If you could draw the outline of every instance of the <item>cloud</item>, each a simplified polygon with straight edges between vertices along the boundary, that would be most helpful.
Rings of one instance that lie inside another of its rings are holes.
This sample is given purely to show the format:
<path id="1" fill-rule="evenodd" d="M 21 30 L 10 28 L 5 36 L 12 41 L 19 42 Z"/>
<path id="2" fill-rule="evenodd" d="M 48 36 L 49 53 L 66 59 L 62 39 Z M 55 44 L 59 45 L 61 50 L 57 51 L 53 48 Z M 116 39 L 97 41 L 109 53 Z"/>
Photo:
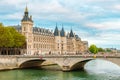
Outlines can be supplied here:
<path id="1" fill-rule="evenodd" d="M 113 8 L 116 10 L 120 10 L 120 4 L 116 4 L 116 6 L 115 4 Z"/>
<path id="2" fill-rule="evenodd" d="M 120 49 L 119 46 L 120 48 L 119 40 L 120 42 L 120 37 L 119 39 L 120 35 L 118 34 L 107 33 L 103 34 L 104 33 L 100 34 L 97 36 L 91 37 L 93 36 L 88 36 L 87 39 L 85 38 L 84 40 L 87 40 L 89 43 L 89 45 L 94 44 L 98 46 L 99 47 L 108 48 L 106 47 L 112 48 L 114 45 L 114 47 L 118 46 L 116 47 Z"/>
<path id="3" fill-rule="evenodd" d="M 7 19 L 12 20 L 18 20 L 19 19 L 20 21 L 22 14 L 20 13 L 15 13 L 13 14 L 9 14 L 4 16 L 0 16 L 0 18 L 4 19 L 5 20 L 9 20 Z M 18 15 L 19 15 L 19 16 L 18 17 Z"/>
<path id="4" fill-rule="evenodd" d="M 98 23 L 87 23 L 84 25 L 92 28 L 94 28 L 102 30 L 109 30 L 116 29 L 120 29 L 120 20 L 116 20 L 118 19 L 111 21 L 100 22 Z"/>

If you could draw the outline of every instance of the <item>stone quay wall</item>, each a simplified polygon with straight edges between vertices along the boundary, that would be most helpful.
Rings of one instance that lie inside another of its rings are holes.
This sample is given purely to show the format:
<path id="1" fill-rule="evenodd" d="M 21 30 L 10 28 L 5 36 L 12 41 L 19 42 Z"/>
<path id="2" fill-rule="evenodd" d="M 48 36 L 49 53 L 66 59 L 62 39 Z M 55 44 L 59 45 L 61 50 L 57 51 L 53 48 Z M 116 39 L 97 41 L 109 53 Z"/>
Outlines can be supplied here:
<path id="1" fill-rule="evenodd" d="M 6 56 L 1 56 L 0 59 L 0 70 L 4 70 L 15 69 L 17 68 L 17 61 L 16 63 L 17 59 L 16 57 Z"/>

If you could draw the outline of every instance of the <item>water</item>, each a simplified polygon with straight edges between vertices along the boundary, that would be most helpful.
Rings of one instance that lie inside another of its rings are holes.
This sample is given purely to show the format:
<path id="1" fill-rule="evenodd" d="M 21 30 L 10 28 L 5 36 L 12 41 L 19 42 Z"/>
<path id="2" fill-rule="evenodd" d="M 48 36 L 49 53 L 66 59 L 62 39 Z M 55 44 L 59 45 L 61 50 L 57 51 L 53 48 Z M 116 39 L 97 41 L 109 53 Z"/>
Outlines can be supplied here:
<path id="1" fill-rule="evenodd" d="M 95 60 L 88 62 L 85 66 L 85 71 L 81 71 L 65 72 L 60 71 L 52 70 L 51 71 L 52 67 L 47 67 L 51 70 L 32 69 L 28 69 L 18 70 L 2 71 L 0 73 L 0 80 L 120 80 L 120 67 L 117 66 L 112 64 L 113 63 L 111 63 L 104 61 L 96 60 Z M 58 68 L 58 66 L 53 66 L 56 67 Z"/>

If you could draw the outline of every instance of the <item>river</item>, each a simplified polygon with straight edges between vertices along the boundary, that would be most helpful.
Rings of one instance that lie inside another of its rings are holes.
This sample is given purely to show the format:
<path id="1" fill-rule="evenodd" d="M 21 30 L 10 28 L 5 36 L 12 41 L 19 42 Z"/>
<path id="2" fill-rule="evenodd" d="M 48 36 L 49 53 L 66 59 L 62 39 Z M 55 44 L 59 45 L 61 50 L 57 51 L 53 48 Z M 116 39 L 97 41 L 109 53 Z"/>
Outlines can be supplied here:
<path id="1" fill-rule="evenodd" d="M 120 80 L 120 67 L 119 67 L 116 65 L 112 63 L 100 60 L 93 60 L 89 62 L 85 65 L 84 69 L 85 67 L 85 70 L 83 71 L 77 71 L 67 72 L 63 72 L 58 70 L 58 66 L 54 65 L 56 66 L 46 66 L 48 67 L 46 71 L 46 69 L 30 69 L 14 70 L 4 71 L 0 71 L 0 80 Z"/>

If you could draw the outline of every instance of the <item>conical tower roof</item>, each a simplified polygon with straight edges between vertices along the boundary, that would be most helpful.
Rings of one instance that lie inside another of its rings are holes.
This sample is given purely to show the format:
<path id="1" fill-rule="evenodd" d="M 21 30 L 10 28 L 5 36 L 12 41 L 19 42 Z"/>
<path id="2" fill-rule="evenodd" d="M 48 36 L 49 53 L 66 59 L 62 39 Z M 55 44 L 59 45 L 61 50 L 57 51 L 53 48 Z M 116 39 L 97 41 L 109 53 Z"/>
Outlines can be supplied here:
<path id="1" fill-rule="evenodd" d="M 57 26 L 57 22 L 56 24 L 56 27 L 54 32 L 54 36 L 59 36 L 59 31 Z"/>
<path id="2" fill-rule="evenodd" d="M 65 32 L 63 26 L 62 27 L 62 31 L 61 29 L 60 35 L 61 37 L 65 37 Z"/>
<path id="3" fill-rule="evenodd" d="M 74 37 L 74 35 L 72 29 L 71 29 L 70 33 L 70 37 Z"/>

